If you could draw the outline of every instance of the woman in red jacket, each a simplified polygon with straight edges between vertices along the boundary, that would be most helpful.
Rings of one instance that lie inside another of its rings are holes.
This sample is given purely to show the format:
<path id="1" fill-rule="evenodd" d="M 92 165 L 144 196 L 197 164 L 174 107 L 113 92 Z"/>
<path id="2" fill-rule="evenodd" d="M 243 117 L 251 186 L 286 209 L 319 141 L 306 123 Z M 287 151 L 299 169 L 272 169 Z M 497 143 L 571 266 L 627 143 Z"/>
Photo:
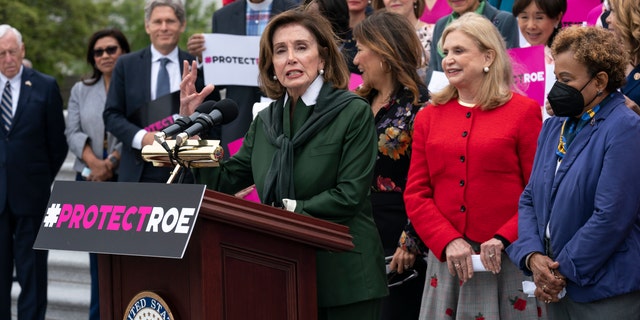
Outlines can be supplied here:
<path id="1" fill-rule="evenodd" d="M 512 92 L 512 70 L 503 39 L 490 21 L 475 13 L 467 13 L 454 21 L 444 30 L 440 45 L 445 55 L 441 65 L 450 83 L 443 91 L 432 94 L 432 103 L 419 112 L 414 122 L 413 151 L 404 197 L 408 215 L 417 233 L 429 249 L 427 275 L 430 279 L 425 286 L 420 319 L 536 319 L 543 315 L 534 298 L 529 298 L 522 291 L 521 282 L 526 279 L 502 252 L 517 236 L 517 221 L 518 199 L 528 180 L 534 158 L 537 137 L 541 127 L 541 113 L 536 101 Z M 474 258 L 476 267 L 484 267 L 488 272 L 474 272 Z"/>

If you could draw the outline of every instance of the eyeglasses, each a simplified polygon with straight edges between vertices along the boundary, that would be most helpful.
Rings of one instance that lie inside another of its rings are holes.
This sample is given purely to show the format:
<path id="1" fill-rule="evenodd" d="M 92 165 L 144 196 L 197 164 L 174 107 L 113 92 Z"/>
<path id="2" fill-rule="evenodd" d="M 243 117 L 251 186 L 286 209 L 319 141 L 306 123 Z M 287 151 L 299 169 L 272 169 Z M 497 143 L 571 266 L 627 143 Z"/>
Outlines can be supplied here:
<path id="1" fill-rule="evenodd" d="M 400 274 L 396 272 L 387 273 L 388 287 L 394 287 L 402 284 L 408 281 L 418 277 L 418 271 L 414 269 L 410 269 L 412 270 L 406 270 L 401 274 Z"/>
<path id="2" fill-rule="evenodd" d="M 108 56 L 109 55 L 113 55 L 117 52 L 118 48 L 118 46 L 109 46 L 105 48 L 98 48 L 93 50 L 94 56 L 96 58 L 102 57 L 104 52 L 106 52 Z"/>

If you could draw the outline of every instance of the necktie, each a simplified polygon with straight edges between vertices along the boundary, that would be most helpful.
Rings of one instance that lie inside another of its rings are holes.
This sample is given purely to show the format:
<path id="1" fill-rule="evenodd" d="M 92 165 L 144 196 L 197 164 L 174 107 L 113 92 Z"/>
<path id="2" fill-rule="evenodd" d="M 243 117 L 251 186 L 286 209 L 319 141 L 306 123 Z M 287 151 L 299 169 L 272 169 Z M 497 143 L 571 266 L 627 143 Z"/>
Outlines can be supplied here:
<path id="1" fill-rule="evenodd" d="M 6 133 L 8 133 L 11 127 L 12 117 L 12 98 L 10 82 L 8 80 L 3 91 L 2 97 L 0 105 L 2 122 L 2 126 Z"/>
<path id="2" fill-rule="evenodd" d="M 168 72 L 165 65 L 171 61 L 167 58 L 160 58 L 160 67 L 158 72 L 156 92 L 156 99 L 161 97 L 170 93 L 170 81 Z"/>

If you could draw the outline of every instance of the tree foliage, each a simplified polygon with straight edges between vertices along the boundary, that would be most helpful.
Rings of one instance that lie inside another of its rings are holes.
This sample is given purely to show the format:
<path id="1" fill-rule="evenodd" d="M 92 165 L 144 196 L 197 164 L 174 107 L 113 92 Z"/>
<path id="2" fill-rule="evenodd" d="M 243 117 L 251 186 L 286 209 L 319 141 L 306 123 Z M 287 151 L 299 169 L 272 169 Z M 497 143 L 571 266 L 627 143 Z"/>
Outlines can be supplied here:
<path id="1" fill-rule="evenodd" d="M 121 29 L 128 38 L 133 50 L 140 49 L 150 44 L 144 26 L 144 8 L 145 0 L 53 0 L 0 0 L 0 23 L 9 24 L 21 31 L 26 50 L 26 57 L 32 61 L 35 69 L 56 77 L 60 83 L 67 77 L 75 77 L 87 74 L 90 70 L 85 61 L 87 42 L 92 33 L 102 28 L 113 27 Z M 210 31 L 210 19 L 215 7 L 202 8 L 202 0 L 187 0 L 185 4 L 187 15 L 187 28 L 181 39 L 180 47 L 185 48 L 188 37 L 193 33 Z"/>

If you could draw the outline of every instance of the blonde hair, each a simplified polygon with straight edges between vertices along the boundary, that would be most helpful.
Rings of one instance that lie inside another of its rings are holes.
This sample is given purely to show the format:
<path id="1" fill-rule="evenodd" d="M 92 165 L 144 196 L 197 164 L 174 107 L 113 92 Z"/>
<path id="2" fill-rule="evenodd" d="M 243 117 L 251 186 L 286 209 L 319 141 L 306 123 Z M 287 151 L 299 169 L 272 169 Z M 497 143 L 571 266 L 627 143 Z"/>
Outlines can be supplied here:
<path id="1" fill-rule="evenodd" d="M 442 46 L 448 35 L 454 31 L 459 31 L 471 38 L 475 46 L 483 53 L 491 51 L 495 52 L 495 58 L 488 71 L 481 82 L 475 101 L 483 110 L 493 109 L 503 105 L 512 98 L 513 74 L 511 62 L 506 50 L 505 42 L 498 30 L 487 18 L 473 12 L 463 14 L 446 27 L 438 44 L 439 50 L 442 50 Z M 448 85 L 441 91 L 432 95 L 432 103 L 435 105 L 442 105 L 453 99 L 458 97 L 458 89 L 452 85 Z"/>
<path id="2" fill-rule="evenodd" d="M 634 66 L 640 64 L 640 2 L 637 0 L 609 0 L 609 3 L 615 15 L 615 22 L 614 27 L 630 54 L 630 61 Z"/>

